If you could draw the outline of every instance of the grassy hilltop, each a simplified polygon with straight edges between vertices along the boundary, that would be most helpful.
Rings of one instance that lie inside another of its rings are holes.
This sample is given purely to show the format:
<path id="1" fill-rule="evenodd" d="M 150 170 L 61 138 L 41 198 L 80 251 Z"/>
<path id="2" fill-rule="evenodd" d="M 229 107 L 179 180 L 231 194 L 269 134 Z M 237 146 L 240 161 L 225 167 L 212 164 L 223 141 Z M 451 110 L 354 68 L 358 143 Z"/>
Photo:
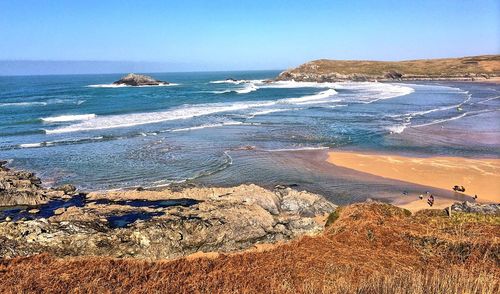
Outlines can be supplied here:
<path id="1" fill-rule="evenodd" d="M 485 55 L 481 56 L 476 56 L 459 58 L 431 59 L 400 61 L 365 61 L 343 60 L 332 60 L 322 59 L 309 62 L 292 69 L 282 72 L 277 79 L 282 80 L 313 81 L 364 80 L 424 80 L 443 79 L 458 80 L 487 79 L 500 76 L 500 55 Z"/>

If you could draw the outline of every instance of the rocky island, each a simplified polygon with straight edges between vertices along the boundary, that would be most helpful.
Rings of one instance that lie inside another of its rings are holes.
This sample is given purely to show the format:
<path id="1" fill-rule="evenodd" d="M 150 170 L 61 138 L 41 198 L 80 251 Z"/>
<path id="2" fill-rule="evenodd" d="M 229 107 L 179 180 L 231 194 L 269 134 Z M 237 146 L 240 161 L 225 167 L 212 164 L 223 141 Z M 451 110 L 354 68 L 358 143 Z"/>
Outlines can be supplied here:
<path id="1" fill-rule="evenodd" d="M 163 81 L 157 80 L 149 76 L 131 73 L 123 77 L 119 80 L 112 83 L 115 85 L 138 86 L 158 86 L 167 85 L 170 83 Z"/>
<path id="2" fill-rule="evenodd" d="M 365 61 L 343 60 L 330 60 L 324 59 L 312 61 L 301 65 L 295 68 L 287 70 L 279 74 L 276 80 L 290 80 L 310 82 L 331 82 L 354 81 L 401 81 L 424 80 L 455 80 L 459 81 L 486 80 L 497 79 L 500 75 L 500 55 L 484 55 L 459 58 L 435 59 L 400 61 Z"/>

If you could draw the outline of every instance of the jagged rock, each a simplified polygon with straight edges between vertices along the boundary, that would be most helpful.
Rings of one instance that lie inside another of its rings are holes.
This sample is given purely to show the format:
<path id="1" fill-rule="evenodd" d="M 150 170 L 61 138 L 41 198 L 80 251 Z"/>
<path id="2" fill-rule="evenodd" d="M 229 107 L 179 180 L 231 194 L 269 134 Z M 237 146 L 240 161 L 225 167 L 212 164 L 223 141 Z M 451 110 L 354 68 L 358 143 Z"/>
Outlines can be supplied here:
<path id="1" fill-rule="evenodd" d="M 287 240 L 303 234 L 314 234 L 320 232 L 324 226 L 314 220 L 316 216 L 322 216 L 335 210 L 336 206 L 318 195 L 286 188 L 286 194 L 281 194 L 251 184 L 228 188 L 214 188 L 186 187 L 180 191 L 167 189 L 161 190 L 93 192 L 87 195 L 88 201 L 100 199 L 121 200 L 123 204 L 104 204 L 89 203 L 81 208 L 73 206 L 66 209 L 57 210 L 56 215 L 46 220 L 31 220 L 20 223 L 0 222 L 0 257 L 14 257 L 46 252 L 59 256 L 100 255 L 115 257 L 137 257 L 149 259 L 156 259 L 178 257 L 201 251 L 218 251 L 229 252 L 251 247 L 257 243 L 265 243 Z M 158 208 L 128 206 L 124 200 L 138 199 L 159 200 L 180 199 L 183 198 L 196 199 L 198 203 L 187 207 L 177 206 Z M 158 213 L 151 220 L 137 221 L 124 228 L 113 228 L 107 219 L 111 215 L 121 215 L 138 212 L 143 213 Z"/>
<path id="2" fill-rule="evenodd" d="M 6 162 L 1 160 L 0 165 L 0 206 L 31 205 L 37 205 L 45 203 L 51 198 L 56 197 L 63 197 L 66 193 L 63 191 L 57 191 L 46 189 L 41 186 L 41 181 L 34 173 L 23 171 L 18 171 L 12 170 L 4 166 Z M 68 189 L 72 185 L 67 185 L 66 189 Z"/>
<path id="3" fill-rule="evenodd" d="M 75 186 L 70 184 L 64 184 L 66 185 L 59 186 L 53 189 L 55 190 L 64 192 L 64 194 L 71 194 L 75 192 L 77 190 Z"/>
<path id="4" fill-rule="evenodd" d="M 466 201 L 464 202 L 459 202 L 455 203 L 450 207 L 452 207 L 452 211 L 459 212 L 475 213 L 488 214 L 500 214 L 500 204 L 480 204 Z"/>
<path id="5" fill-rule="evenodd" d="M 113 84 L 118 85 L 139 86 L 146 86 L 163 85 L 167 85 L 170 83 L 163 81 L 155 80 L 155 79 L 149 76 L 131 73 L 125 76 L 124 76 L 119 80 L 114 82 Z"/>

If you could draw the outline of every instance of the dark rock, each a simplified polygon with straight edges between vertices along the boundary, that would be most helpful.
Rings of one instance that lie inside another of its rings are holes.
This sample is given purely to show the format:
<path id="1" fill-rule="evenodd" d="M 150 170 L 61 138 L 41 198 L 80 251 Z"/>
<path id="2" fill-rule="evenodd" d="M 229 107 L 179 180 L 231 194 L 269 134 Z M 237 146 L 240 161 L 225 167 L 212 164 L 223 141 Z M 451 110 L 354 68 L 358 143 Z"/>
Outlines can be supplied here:
<path id="1" fill-rule="evenodd" d="M 118 85 L 139 86 L 148 86 L 163 85 L 167 85 L 170 83 L 163 81 L 155 80 L 155 79 L 149 76 L 130 73 L 119 80 L 114 82 L 113 84 Z"/>
<path id="2" fill-rule="evenodd" d="M 390 79 L 397 80 L 401 80 L 403 76 L 403 74 L 393 70 L 392 70 L 388 72 L 384 75 L 385 78 Z"/>

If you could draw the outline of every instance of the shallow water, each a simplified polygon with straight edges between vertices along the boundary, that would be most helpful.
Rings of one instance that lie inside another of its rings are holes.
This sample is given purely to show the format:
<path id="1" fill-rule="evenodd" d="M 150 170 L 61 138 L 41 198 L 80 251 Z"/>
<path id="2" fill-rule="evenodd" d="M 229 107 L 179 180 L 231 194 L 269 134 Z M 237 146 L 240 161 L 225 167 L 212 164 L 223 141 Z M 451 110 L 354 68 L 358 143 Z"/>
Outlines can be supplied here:
<path id="1" fill-rule="evenodd" d="M 55 215 L 54 211 L 60 208 L 77 207 L 83 207 L 88 204 L 108 205 L 112 204 L 117 205 L 136 207 L 161 208 L 176 206 L 188 207 L 200 203 L 198 200 L 185 198 L 178 199 L 158 200 L 124 200 L 115 201 L 107 199 L 100 199 L 87 201 L 84 194 L 80 194 L 68 199 L 54 199 L 45 204 L 32 206 L 24 206 L 0 207 L 0 220 L 4 220 L 9 216 L 14 222 L 21 219 L 30 220 L 44 218 L 48 218 Z M 161 212 L 137 212 L 132 212 L 111 214 L 106 218 L 110 227 L 115 228 L 125 227 L 137 220 L 148 220 L 154 216 L 164 214 Z M 38 213 L 29 213 L 33 209 L 39 209 Z"/>
<path id="2" fill-rule="evenodd" d="M 189 73 L 152 74 L 156 78 L 176 83 L 165 87 L 108 87 L 119 75 L 46 76 L 30 77 L 0 77 L 0 159 L 11 159 L 11 166 L 36 171 L 47 184 L 73 183 L 81 188 L 90 190 L 140 186 L 158 186 L 190 179 L 217 185 L 225 185 L 250 179 L 272 184 L 293 177 L 312 184 L 318 176 L 294 164 L 303 164 L 286 158 L 286 150 L 334 148 L 387 152 L 424 156 L 437 155 L 484 157 L 498 157 L 500 153 L 498 138 L 500 114 L 499 86 L 492 84 L 464 83 L 341 83 L 327 84 L 284 82 L 266 83 L 261 80 L 276 76 L 278 72 Z M 354 200 L 365 183 L 352 180 L 347 184 Z M 261 177 L 261 170 L 279 171 L 280 175 L 270 172 Z M 321 188 L 332 193 L 339 187 Z M 237 78 L 238 82 L 223 81 L 228 77 Z M 466 140 L 473 133 L 477 138 Z"/>

